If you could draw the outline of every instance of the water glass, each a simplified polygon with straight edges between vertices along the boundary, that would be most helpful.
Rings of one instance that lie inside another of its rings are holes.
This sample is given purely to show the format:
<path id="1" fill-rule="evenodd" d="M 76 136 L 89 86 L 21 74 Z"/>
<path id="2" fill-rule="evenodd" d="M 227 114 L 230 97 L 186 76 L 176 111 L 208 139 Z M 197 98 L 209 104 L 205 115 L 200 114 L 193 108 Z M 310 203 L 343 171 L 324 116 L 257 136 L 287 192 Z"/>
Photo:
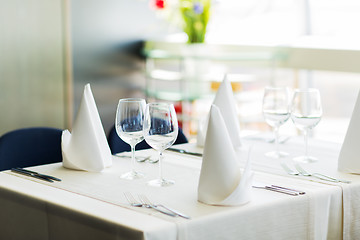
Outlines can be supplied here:
<path id="1" fill-rule="evenodd" d="M 305 90 L 299 89 L 295 90 L 291 106 L 291 118 L 296 127 L 300 130 L 303 131 L 305 144 L 305 155 L 294 158 L 294 160 L 300 162 L 309 163 L 317 161 L 316 157 L 309 156 L 308 151 L 308 135 L 309 131 L 315 127 L 320 121 L 322 116 L 322 110 L 320 94 L 318 90 L 313 88 L 303 89 Z"/>
<path id="2" fill-rule="evenodd" d="M 144 139 L 143 130 L 144 116 L 146 105 L 145 100 L 140 98 L 127 98 L 125 99 L 120 99 L 117 108 L 115 123 L 116 132 L 121 139 L 125 142 L 129 144 L 131 148 L 132 164 L 132 171 L 128 172 L 121 175 L 121 178 L 128 179 L 137 179 L 142 178 L 145 174 L 135 171 L 135 146 Z"/>
<path id="3" fill-rule="evenodd" d="M 174 184 L 174 180 L 168 180 L 163 178 L 162 162 L 163 160 L 163 151 L 173 145 L 177 137 L 178 133 L 178 123 L 176 113 L 173 104 L 163 103 L 149 103 L 146 107 L 145 115 L 144 128 L 144 137 L 146 142 L 154 149 L 158 151 L 159 155 L 159 178 L 148 182 L 149 185 L 159 187 L 170 186 Z"/>
<path id="4" fill-rule="evenodd" d="M 275 151 L 267 152 L 265 155 L 272 158 L 279 158 L 284 157 L 289 154 L 285 152 L 279 151 L 279 127 L 285 123 L 289 119 L 290 115 L 289 106 L 289 92 L 288 88 L 284 87 L 266 87 L 264 91 L 262 110 L 265 121 L 268 124 L 274 129 L 275 141 Z"/>

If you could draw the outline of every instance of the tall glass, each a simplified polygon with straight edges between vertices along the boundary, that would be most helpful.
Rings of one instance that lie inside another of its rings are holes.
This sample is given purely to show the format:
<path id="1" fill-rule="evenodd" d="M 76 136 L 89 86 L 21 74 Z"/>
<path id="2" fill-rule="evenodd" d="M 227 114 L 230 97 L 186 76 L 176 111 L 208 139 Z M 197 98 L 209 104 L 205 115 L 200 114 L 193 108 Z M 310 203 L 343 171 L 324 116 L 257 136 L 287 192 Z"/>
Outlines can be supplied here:
<path id="1" fill-rule="evenodd" d="M 289 106 L 289 90 L 285 87 L 266 87 L 264 91 L 263 101 L 262 108 L 263 115 L 266 122 L 268 124 L 274 129 L 275 141 L 275 151 L 267 152 L 265 155 L 272 158 L 279 158 L 284 157 L 289 154 L 285 152 L 279 151 L 279 127 L 285 123 L 289 119 L 290 115 Z"/>
<path id="2" fill-rule="evenodd" d="M 132 170 L 121 175 L 121 178 L 128 179 L 137 179 L 142 178 L 145 174 L 135 171 L 135 146 L 144 139 L 143 130 L 144 116 L 146 105 L 145 100 L 140 98 L 127 98 L 125 99 L 120 99 L 117 108 L 115 123 L 116 132 L 121 139 L 125 142 L 129 144 L 131 148 L 132 158 Z"/>
<path id="3" fill-rule="evenodd" d="M 291 106 L 291 118 L 295 125 L 299 130 L 303 131 L 305 144 L 305 155 L 294 158 L 295 162 L 296 161 L 307 163 L 318 161 L 316 157 L 309 156 L 308 151 L 308 132 L 312 129 L 318 124 L 321 119 L 322 115 L 322 108 L 321 103 L 320 94 L 318 90 L 313 88 L 303 90 L 299 89 L 295 90 Z"/>
<path id="4" fill-rule="evenodd" d="M 167 180 L 163 178 L 162 162 L 163 158 L 163 151 L 169 147 L 172 146 L 176 139 L 178 134 L 178 123 L 176 113 L 173 104 L 163 103 L 149 103 L 146 107 L 145 119 L 144 124 L 144 133 L 145 141 L 154 149 L 158 151 L 159 155 L 159 178 L 148 182 L 149 185 L 158 187 L 169 186 L 174 184 L 174 180 Z"/>

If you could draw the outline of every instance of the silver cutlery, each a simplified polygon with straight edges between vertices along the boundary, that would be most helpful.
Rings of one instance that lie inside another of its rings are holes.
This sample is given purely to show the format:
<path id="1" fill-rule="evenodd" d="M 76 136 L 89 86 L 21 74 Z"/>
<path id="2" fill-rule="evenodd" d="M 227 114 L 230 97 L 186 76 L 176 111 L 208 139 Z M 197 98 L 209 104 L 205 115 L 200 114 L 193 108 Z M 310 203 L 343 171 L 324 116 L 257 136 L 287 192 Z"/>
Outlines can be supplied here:
<path id="1" fill-rule="evenodd" d="M 161 207 L 179 216 L 180 217 L 187 218 L 185 219 L 190 219 L 190 217 L 178 211 L 168 207 L 162 204 L 155 204 L 150 201 L 145 195 L 139 195 L 139 198 L 143 200 L 145 203 L 158 208 Z"/>
<path id="2" fill-rule="evenodd" d="M 280 164 L 287 174 L 297 176 L 297 175 L 301 175 L 301 173 L 297 171 L 295 171 L 289 168 L 285 163 L 281 162 Z"/>
<path id="3" fill-rule="evenodd" d="M 178 216 L 178 215 L 169 211 L 165 211 L 159 208 L 155 205 L 151 204 L 151 202 L 149 202 L 147 198 L 143 195 L 139 195 L 140 202 L 142 203 L 144 207 L 149 208 L 151 208 L 164 214 L 174 217 Z"/>
<path id="4" fill-rule="evenodd" d="M 295 168 L 300 172 L 300 174 L 304 176 L 315 177 L 322 180 L 333 182 L 351 183 L 351 181 L 335 178 L 330 176 L 315 172 L 314 173 L 310 173 L 308 172 L 304 169 L 298 164 L 295 164 Z"/>
<path id="5" fill-rule="evenodd" d="M 185 154 L 196 156 L 201 157 L 204 155 L 201 153 L 193 152 L 182 149 L 174 148 L 168 148 L 167 150 L 176 152 L 184 154 Z"/>
<path id="6" fill-rule="evenodd" d="M 141 202 L 138 202 L 133 196 L 130 192 L 125 192 L 124 195 L 129 204 L 134 207 L 140 207 L 151 208 L 157 211 L 170 216 L 174 217 L 178 216 L 176 214 L 166 211 L 163 210 L 151 205 L 146 203 L 143 199 L 140 199 Z"/>
<path id="7" fill-rule="evenodd" d="M 281 193 L 294 196 L 303 195 L 306 193 L 303 191 L 285 187 L 276 185 L 267 185 L 256 183 L 251 187 L 256 188 L 263 189 L 267 190 Z"/>
<path id="8" fill-rule="evenodd" d="M 136 161 L 140 163 L 145 162 L 152 163 L 156 163 L 160 160 L 156 159 L 151 159 L 151 156 L 144 157 L 138 156 L 140 157 L 135 157 Z M 124 155 L 120 155 L 116 154 L 114 156 L 121 158 L 131 158 L 131 156 Z"/>
<path id="9" fill-rule="evenodd" d="M 27 171 L 24 171 L 26 170 L 16 168 L 12 168 L 11 171 L 13 172 L 27 176 L 28 176 L 42 180 L 49 182 L 53 182 L 55 181 L 47 177 L 37 174 Z"/>
<path id="10" fill-rule="evenodd" d="M 29 170 L 22 168 L 12 168 L 18 170 L 25 172 L 26 172 L 37 175 L 43 177 L 53 180 L 58 181 L 62 181 L 62 180 L 56 177 L 49 175 L 42 174 L 34 171 Z"/>

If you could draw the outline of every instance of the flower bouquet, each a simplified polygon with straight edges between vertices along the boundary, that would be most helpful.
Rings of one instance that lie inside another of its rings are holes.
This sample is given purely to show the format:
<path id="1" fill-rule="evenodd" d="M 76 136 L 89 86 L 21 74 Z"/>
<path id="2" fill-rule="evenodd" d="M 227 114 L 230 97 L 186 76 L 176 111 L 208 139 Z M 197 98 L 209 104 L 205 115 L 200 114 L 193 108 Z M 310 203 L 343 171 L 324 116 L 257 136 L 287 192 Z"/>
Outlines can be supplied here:
<path id="1" fill-rule="evenodd" d="M 180 26 L 187 35 L 188 37 L 188 43 L 203 43 L 205 40 L 206 31 L 208 22 L 210 17 L 211 0 L 152 0 L 151 3 L 152 8 L 160 12 L 171 21 Z"/>

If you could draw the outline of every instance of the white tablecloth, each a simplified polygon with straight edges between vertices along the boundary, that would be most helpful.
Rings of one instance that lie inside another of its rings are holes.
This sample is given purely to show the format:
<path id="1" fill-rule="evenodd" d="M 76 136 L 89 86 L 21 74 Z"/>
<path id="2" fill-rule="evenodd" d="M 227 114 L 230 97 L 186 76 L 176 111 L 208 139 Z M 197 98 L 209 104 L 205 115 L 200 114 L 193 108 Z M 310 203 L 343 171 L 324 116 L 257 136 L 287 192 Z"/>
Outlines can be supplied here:
<path id="1" fill-rule="evenodd" d="M 175 186 L 160 188 L 146 186 L 146 181 L 158 177 L 158 164 L 138 163 L 136 167 L 147 174 L 145 179 L 132 181 L 120 179 L 118 175 L 129 170 L 131 166 L 129 158 L 114 157 L 114 165 L 100 173 L 94 173 L 64 169 L 61 164 L 43 165 L 31 169 L 59 177 L 64 181 L 51 183 L 22 176 L 7 171 L 0 173 L 0 211 L 5 214 L 0 214 L 0 238 L 22 239 L 29 234 L 35 239 L 77 239 L 83 237 L 94 239 L 305 239 L 355 239 L 359 234 L 360 205 L 357 200 L 360 193 L 360 177 L 355 175 L 341 174 L 336 171 L 338 153 L 340 145 L 310 140 L 310 153 L 320 158 L 319 163 L 301 165 L 309 171 L 317 170 L 327 174 L 353 180 L 351 184 L 330 183 L 308 177 L 289 176 L 280 168 L 279 161 L 263 157 L 265 152 L 272 149 L 274 145 L 259 141 L 245 140 L 239 159 L 242 162 L 249 146 L 253 144 L 252 158 L 256 181 L 296 188 L 306 191 L 305 195 L 296 197 L 260 189 L 253 189 L 252 201 L 246 205 L 235 207 L 218 207 L 202 204 L 197 201 L 197 187 L 201 163 L 201 158 L 165 151 L 164 176 L 175 180 Z M 190 215 L 193 219 L 173 218 L 148 209 L 130 207 L 124 197 L 123 192 L 130 192 L 134 194 L 145 194 L 152 200 L 169 206 Z M 281 146 L 282 150 L 288 151 L 296 155 L 303 152 L 302 140 L 294 138 Z M 138 151 L 138 155 L 147 156 L 152 154 L 154 158 L 158 155 L 153 149 Z M 190 143 L 181 147 L 201 151 Z M 290 155 L 286 162 L 291 166 Z"/>

